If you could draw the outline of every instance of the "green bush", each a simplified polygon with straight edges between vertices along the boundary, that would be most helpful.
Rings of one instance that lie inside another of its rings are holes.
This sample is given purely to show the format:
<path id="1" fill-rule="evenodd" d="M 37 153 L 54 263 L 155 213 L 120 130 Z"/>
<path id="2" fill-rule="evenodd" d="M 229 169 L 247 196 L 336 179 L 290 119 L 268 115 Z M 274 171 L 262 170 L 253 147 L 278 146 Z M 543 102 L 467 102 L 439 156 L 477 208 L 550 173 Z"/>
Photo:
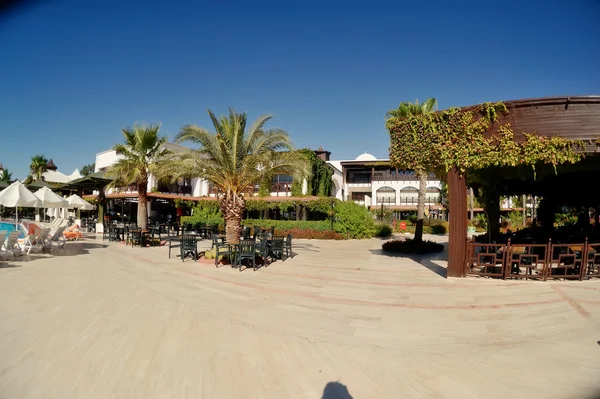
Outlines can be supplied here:
<path id="1" fill-rule="evenodd" d="M 181 225 L 185 225 L 187 223 L 195 224 L 199 223 L 206 224 L 223 224 L 223 217 L 220 211 L 217 201 L 207 202 L 209 201 L 203 201 L 198 203 L 192 210 L 192 216 L 181 216 Z"/>
<path id="2" fill-rule="evenodd" d="M 440 252 L 444 251 L 444 245 L 430 241 L 426 241 L 416 242 L 411 239 L 407 239 L 402 241 L 396 240 L 388 241 L 382 245 L 382 249 L 387 252 L 410 254 L 424 254 Z"/>
<path id="3" fill-rule="evenodd" d="M 507 222 L 508 226 L 506 226 L 514 229 L 517 228 L 520 228 L 524 226 L 523 220 L 523 216 L 522 212 L 514 211 L 512 211 L 502 218 L 504 222 Z"/>
<path id="4" fill-rule="evenodd" d="M 377 223 L 375 226 L 376 231 L 375 232 L 375 236 L 384 238 L 392 235 L 392 228 L 390 225 L 383 223 Z"/>
<path id="5" fill-rule="evenodd" d="M 294 229 L 305 230 L 324 231 L 331 230 L 331 221 L 326 220 L 322 221 L 306 221 L 284 220 L 258 219 L 246 219 L 242 221 L 242 225 L 248 227 L 259 226 L 266 229 L 274 226 L 276 231 L 286 231 Z"/>
<path id="6" fill-rule="evenodd" d="M 335 205 L 334 212 L 335 221 L 334 226 L 335 231 L 349 238 L 355 239 L 372 238 L 376 230 L 374 221 L 371 213 L 363 206 L 350 201 L 340 201 Z"/>
<path id="7" fill-rule="evenodd" d="M 473 220 L 471 224 L 478 229 L 486 230 L 487 228 L 487 220 L 485 214 L 481 213 L 475 215 Z"/>
<path id="8" fill-rule="evenodd" d="M 416 225 L 418 218 L 416 214 L 412 214 L 408 216 L 408 221 L 414 226 Z"/>
<path id="9" fill-rule="evenodd" d="M 446 234 L 448 229 L 447 224 L 447 223 L 443 224 L 439 224 L 431 225 L 430 228 L 431 234 Z"/>
<path id="10" fill-rule="evenodd" d="M 320 231 L 316 230 L 304 229 L 276 230 L 275 231 L 275 235 L 282 236 L 286 236 L 290 234 L 296 239 L 317 239 L 340 240 L 344 240 L 346 237 L 334 231 L 330 230 L 326 230 Z"/>

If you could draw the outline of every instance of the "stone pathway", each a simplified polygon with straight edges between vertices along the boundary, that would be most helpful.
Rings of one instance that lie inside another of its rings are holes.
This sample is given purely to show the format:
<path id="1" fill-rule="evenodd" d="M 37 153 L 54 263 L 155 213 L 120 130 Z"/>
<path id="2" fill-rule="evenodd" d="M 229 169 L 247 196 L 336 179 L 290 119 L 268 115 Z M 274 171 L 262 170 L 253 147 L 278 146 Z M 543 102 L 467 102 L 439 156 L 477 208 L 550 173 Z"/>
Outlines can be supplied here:
<path id="1" fill-rule="evenodd" d="M 90 239 L 67 243 L 66 250 L 53 256 L 33 255 L 0 265 L 0 398 L 315 398 L 462 398 L 591 398 L 600 391 L 600 281 L 568 282 L 518 282 L 477 279 L 449 280 L 443 278 L 445 262 L 434 258 L 406 258 L 387 256 L 380 251 L 382 240 L 348 241 L 296 240 L 294 258 L 254 271 L 243 271 L 175 258 L 167 259 L 167 248 L 136 248 Z"/>

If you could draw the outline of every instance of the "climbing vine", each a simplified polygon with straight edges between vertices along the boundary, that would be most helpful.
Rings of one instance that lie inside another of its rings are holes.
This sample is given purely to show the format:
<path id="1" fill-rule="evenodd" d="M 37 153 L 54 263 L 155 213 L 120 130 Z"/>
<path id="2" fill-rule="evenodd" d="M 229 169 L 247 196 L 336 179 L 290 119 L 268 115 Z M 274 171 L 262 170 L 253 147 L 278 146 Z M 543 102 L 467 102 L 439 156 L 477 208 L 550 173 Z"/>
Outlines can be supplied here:
<path id="1" fill-rule="evenodd" d="M 301 149 L 297 151 L 305 156 L 310 165 L 311 176 L 307 180 L 307 195 L 322 196 L 329 196 L 331 193 L 332 175 L 333 173 L 330 167 L 321 159 L 317 156 L 313 150 L 309 149 Z M 302 196 L 302 181 L 293 180 L 291 190 L 293 196 Z"/>
<path id="2" fill-rule="evenodd" d="M 443 111 L 412 116 L 402 119 L 391 118 L 386 124 L 391 137 L 390 154 L 390 162 L 398 168 L 428 171 L 432 171 L 441 176 L 448 172 L 452 167 L 456 167 L 462 172 L 494 166 L 514 166 L 527 165 L 535 171 L 536 164 L 550 164 L 556 169 L 557 164 L 576 163 L 583 156 L 575 151 L 582 143 L 555 136 L 546 137 L 520 132 L 519 141 L 515 141 L 516 136 L 508 123 L 500 124 L 500 116 L 510 113 L 503 103 L 485 103 L 467 110 L 454 108 Z"/>

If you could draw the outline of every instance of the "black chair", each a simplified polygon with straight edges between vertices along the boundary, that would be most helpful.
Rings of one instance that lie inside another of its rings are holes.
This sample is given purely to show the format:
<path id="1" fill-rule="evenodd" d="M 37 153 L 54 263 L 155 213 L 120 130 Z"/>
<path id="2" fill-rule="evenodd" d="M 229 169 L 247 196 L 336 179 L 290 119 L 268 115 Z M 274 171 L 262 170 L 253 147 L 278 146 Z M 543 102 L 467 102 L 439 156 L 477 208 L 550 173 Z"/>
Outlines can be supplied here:
<path id="1" fill-rule="evenodd" d="M 237 253 L 235 255 L 235 267 L 236 265 L 239 269 L 241 273 L 242 269 L 242 262 L 245 260 L 249 260 L 252 264 L 253 270 L 256 270 L 256 264 L 255 260 L 256 252 L 256 241 L 249 239 L 242 239 L 239 244 Z"/>
<path id="2" fill-rule="evenodd" d="M 151 228 L 151 236 L 153 240 L 157 234 L 159 241 L 161 241 L 161 230 L 160 225 L 156 225 Z"/>
<path id="3" fill-rule="evenodd" d="M 108 225 L 105 223 L 103 223 L 103 233 L 102 239 L 104 240 L 109 239 L 110 242 L 109 229 L 109 225 Z"/>
<path id="4" fill-rule="evenodd" d="M 269 264 L 268 260 L 269 252 L 268 240 L 266 239 L 262 239 L 264 240 L 259 241 L 256 247 L 256 254 L 260 256 L 263 263 L 263 265 L 268 266 Z"/>
<path id="5" fill-rule="evenodd" d="M 118 242 L 119 240 L 119 232 L 118 227 L 114 226 L 110 226 L 109 229 L 109 242 Z"/>
<path id="6" fill-rule="evenodd" d="M 196 262 L 198 258 L 197 239 L 195 235 L 183 234 L 181 239 L 180 250 L 180 254 L 182 262 L 183 262 L 186 256 L 191 255 Z"/>
<path id="7" fill-rule="evenodd" d="M 285 240 L 284 245 L 284 255 L 286 260 L 288 257 L 292 257 L 293 259 L 292 244 L 292 238 L 293 238 L 292 234 L 288 234 Z"/>
<path id="8" fill-rule="evenodd" d="M 143 235 L 141 229 L 136 229 L 138 230 L 131 230 L 129 233 L 129 243 L 131 244 L 132 248 L 136 245 L 138 245 L 143 248 Z"/>
<path id="9" fill-rule="evenodd" d="M 283 259 L 284 251 L 284 237 L 278 236 L 280 237 L 272 237 L 271 239 L 270 254 L 272 260 L 278 259 L 282 260 Z"/>
<path id="10" fill-rule="evenodd" d="M 242 231 L 242 239 L 247 240 L 249 240 L 251 237 L 251 228 L 249 227 L 244 227 Z"/>
<path id="11" fill-rule="evenodd" d="M 212 242 L 211 249 L 212 249 L 219 244 L 223 246 L 226 242 L 225 237 L 223 237 L 217 234 L 212 234 L 211 240 Z"/>
<path id="12" fill-rule="evenodd" d="M 215 259 L 215 267 L 218 267 L 219 256 L 229 256 L 231 260 L 231 258 L 234 253 L 230 245 L 227 244 L 219 235 L 215 234 L 213 237 L 213 248 L 216 248 Z"/>
<path id="13" fill-rule="evenodd" d="M 171 251 L 171 248 L 178 247 L 182 246 L 181 245 L 181 237 L 177 236 L 174 236 L 169 234 L 168 237 L 167 243 L 168 247 L 168 256 L 170 260 Z"/>

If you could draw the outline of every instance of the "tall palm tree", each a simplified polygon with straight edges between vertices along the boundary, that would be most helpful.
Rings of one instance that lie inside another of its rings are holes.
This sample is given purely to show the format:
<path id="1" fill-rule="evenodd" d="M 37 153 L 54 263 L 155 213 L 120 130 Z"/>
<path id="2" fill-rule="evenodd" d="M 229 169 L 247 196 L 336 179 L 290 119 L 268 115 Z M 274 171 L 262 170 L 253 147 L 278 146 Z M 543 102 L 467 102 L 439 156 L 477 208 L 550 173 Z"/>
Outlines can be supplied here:
<path id="1" fill-rule="evenodd" d="M 289 174 L 296 178 L 308 177 L 308 164 L 304 156 L 293 150 L 290 138 L 284 130 L 278 128 L 264 129 L 265 124 L 273 117 L 269 116 L 261 116 L 247 129 L 247 114 L 237 112 L 230 107 L 228 115 L 218 118 L 208 109 L 208 113 L 214 127 L 214 132 L 210 132 L 206 129 L 195 125 L 185 125 L 176 136 L 177 142 L 187 142 L 198 145 L 199 149 L 191 150 L 179 155 L 170 174 L 201 176 L 218 188 L 220 205 L 226 224 L 226 240 L 231 243 L 239 243 L 242 217 L 246 206 L 243 194 L 248 192 L 251 187 L 264 181 L 266 177 L 278 174 Z"/>
<path id="2" fill-rule="evenodd" d="M 437 100 L 434 98 L 430 98 L 421 104 L 417 99 L 415 103 L 407 102 L 402 102 L 397 108 L 391 109 L 386 113 L 386 121 L 394 118 L 401 119 L 413 116 L 433 112 L 437 109 Z M 414 239 L 416 241 L 422 241 L 424 217 L 425 211 L 425 203 L 427 183 L 427 171 L 423 170 L 414 170 L 419 180 L 419 186 L 417 210 L 417 222 Z"/>
<path id="3" fill-rule="evenodd" d="M 7 183 L 11 183 L 12 181 L 12 173 L 7 169 L 3 169 L 0 173 L 0 181 Z"/>
<path id="4" fill-rule="evenodd" d="M 161 163 L 165 161 L 170 152 L 162 147 L 167 141 L 167 137 L 158 135 L 160 127 L 159 123 L 149 125 L 136 125 L 131 128 L 121 129 L 125 139 L 125 144 L 116 144 L 113 148 L 120 159 L 110 167 L 109 173 L 116 178 L 110 185 L 114 187 L 132 184 L 136 185 L 138 196 L 138 202 L 137 221 L 142 230 L 147 230 L 148 218 L 147 204 L 148 200 L 148 182 L 150 173 L 160 174 Z"/>
<path id="5" fill-rule="evenodd" d="M 30 169 L 31 175 L 33 179 L 37 181 L 41 181 L 43 173 L 47 172 L 47 166 L 48 160 L 43 154 L 39 154 L 31 157 Z"/>

